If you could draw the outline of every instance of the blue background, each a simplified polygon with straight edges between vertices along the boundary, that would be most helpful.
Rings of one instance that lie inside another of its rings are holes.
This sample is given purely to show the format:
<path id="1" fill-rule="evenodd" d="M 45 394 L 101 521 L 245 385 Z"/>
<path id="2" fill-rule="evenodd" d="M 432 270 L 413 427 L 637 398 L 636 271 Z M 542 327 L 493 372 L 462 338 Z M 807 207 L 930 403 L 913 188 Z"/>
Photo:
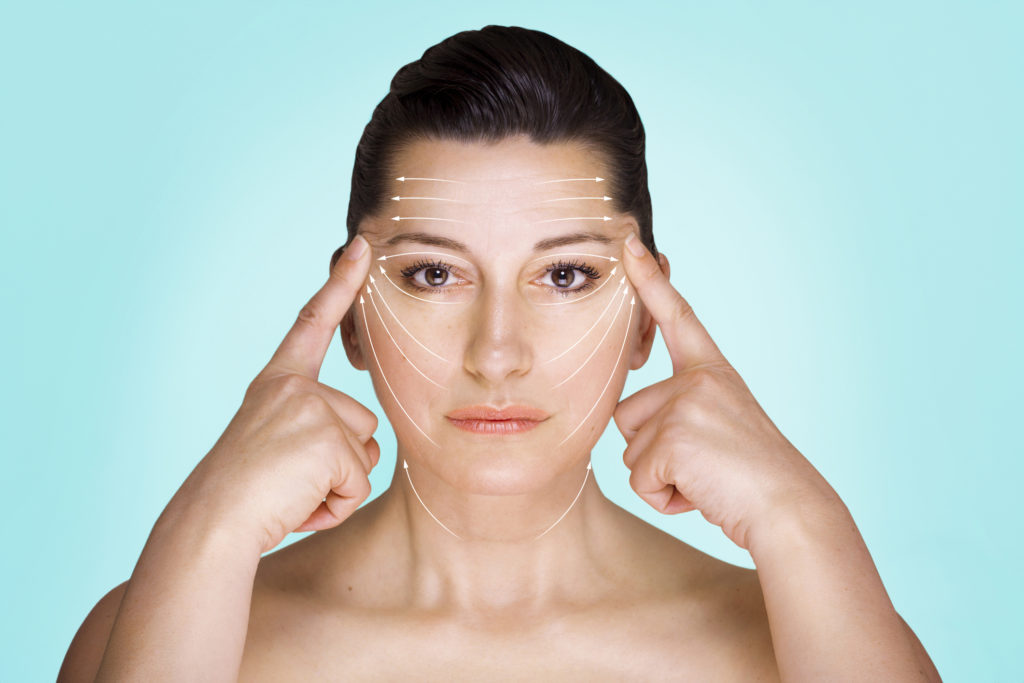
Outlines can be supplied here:
<path id="1" fill-rule="evenodd" d="M 895 606 L 916 631 L 947 681 L 1020 680 L 1022 528 L 1020 431 L 1022 244 L 1022 18 L 1018 3 L 682 3 L 515 2 L 501 10 L 467 2 L 365 3 L 25 3 L 4 5 L 0 19 L 0 222 L 3 226 L 2 488 L 4 535 L 1 680 L 53 680 L 73 634 L 98 598 L 129 576 L 156 518 L 180 484 L 219 436 L 303 304 L 325 280 L 331 251 L 343 242 L 353 156 L 358 137 L 397 69 L 456 31 L 497 23 L 542 29 L 589 54 L 631 92 L 646 126 L 656 239 L 673 261 L 672 279 L 771 417 L 843 497 L 859 525 Z M 752 568 L 751 557 L 695 512 L 666 518 L 649 507 L 629 489 L 620 434 L 610 425 L 594 454 L 595 475 L 609 498 L 683 540 L 726 561 Z M 380 412 L 367 375 L 349 367 L 339 341 L 329 352 L 320 378 Z M 669 375 L 668 355 L 659 340 L 650 363 L 627 380 L 626 395 Z M 389 485 L 394 461 L 394 433 L 381 421 L 382 461 L 371 477 L 375 496 Z"/>

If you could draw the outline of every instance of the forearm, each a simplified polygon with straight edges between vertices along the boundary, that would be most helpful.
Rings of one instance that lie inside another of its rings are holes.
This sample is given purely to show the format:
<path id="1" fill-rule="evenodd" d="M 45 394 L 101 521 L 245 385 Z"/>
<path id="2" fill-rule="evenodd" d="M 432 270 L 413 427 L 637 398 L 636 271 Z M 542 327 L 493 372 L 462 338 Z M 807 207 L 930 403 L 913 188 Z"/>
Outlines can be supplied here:
<path id="1" fill-rule="evenodd" d="M 202 499 L 186 500 L 180 490 L 157 521 L 129 581 L 95 681 L 236 681 L 247 631 L 254 577 L 260 558 L 260 548 L 223 522 Z"/>
<path id="2" fill-rule="evenodd" d="M 778 668 L 783 681 L 936 681 L 938 676 L 926 674 L 932 666 L 920 661 L 910 634 L 892 604 L 868 550 L 847 508 L 837 498 L 834 504 L 817 506 L 779 518 L 752 535 L 750 550 L 762 588 Z"/>

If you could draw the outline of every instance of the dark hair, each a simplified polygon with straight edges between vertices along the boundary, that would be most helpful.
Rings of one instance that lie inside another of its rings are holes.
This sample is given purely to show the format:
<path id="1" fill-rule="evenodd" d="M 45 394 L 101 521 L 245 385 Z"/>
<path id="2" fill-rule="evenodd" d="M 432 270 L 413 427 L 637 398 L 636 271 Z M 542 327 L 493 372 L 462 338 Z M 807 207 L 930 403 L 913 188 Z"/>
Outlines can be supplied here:
<path id="1" fill-rule="evenodd" d="M 579 144 L 603 160 L 608 174 L 606 190 L 615 212 L 632 214 L 638 223 L 640 240 L 657 256 L 652 230 L 652 214 L 645 157 L 645 131 L 633 101 L 621 84 L 582 52 L 544 32 L 513 26 L 488 25 L 481 29 L 460 32 L 427 49 L 420 59 L 401 67 L 392 79 L 389 92 L 377 105 L 356 149 L 348 213 L 346 245 L 353 239 L 363 218 L 383 211 L 397 153 L 418 139 L 428 139 L 491 143 L 523 133 L 537 144 L 569 142 Z M 332 268 L 345 246 L 332 255 Z"/>

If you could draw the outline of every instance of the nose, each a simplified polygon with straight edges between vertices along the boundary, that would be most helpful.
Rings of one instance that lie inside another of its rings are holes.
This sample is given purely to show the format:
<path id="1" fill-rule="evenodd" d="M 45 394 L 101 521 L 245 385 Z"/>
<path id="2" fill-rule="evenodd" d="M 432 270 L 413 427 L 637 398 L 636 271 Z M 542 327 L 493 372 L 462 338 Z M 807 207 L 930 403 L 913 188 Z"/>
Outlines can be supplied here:
<path id="1" fill-rule="evenodd" d="M 527 319 L 525 315 L 524 303 L 518 293 L 485 288 L 475 304 L 474 316 L 470 326 L 470 336 L 463 363 L 464 369 L 483 383 L 492 386 L 497 386 L 510 377 L 525 375 L 532 366 L 533 358 L 532 348 L 525 333 Z"/>

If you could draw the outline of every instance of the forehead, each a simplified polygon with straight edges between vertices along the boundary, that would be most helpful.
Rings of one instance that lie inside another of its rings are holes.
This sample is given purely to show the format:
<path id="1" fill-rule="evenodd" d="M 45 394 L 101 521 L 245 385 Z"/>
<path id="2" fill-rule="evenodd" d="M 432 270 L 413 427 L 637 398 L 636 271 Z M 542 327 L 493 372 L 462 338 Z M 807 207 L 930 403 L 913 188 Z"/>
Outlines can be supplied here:
<path id="1" fill-rule="evenodd" d="M 394 160 L 394 176 L 387 181 L 390 200 L 381 216 L 368 219 L 363 230 L 379 240 L 410 231 L 459 236 L 463 241 L 512 235 L 540 237 L 582 231 L 613 235 L 623 230 L 622 220 L 611 212 L 607 195 L 606 168 L 600 156 L 579 143 L 536 144 L 523 135 L 492 143 L 439 140 L 417 140 L 398 153 Z"/>
<path id="2" fill-rule="evenodd" d="M 441 140 L 418 140 L 395 156 L 396 176 L 409 176 L 403 170 L 432 173 L 423 177 L 461 180 L 458 189 L 473 193 L 485 193 L 496 185 L 504 191 L 531 188 L 535 191 L 550 193 L 559 189 L 560 183 L 537 185 L 536 181 L 576 177 L 592 177 L 605 175 L 605 168 L 599 156 L 580 144 L 564 142 L 545 144 L 534 143 L 526 135 L 507 138 L 494 143 Z"/>
<path id="3" fill-rule="evenodd" d="M 389 181 L 389 197 L 410 197 L 427 196 L 456 201 L 447 203 L 446 208 L 470 210 L 477 206 L 491 213 L 514 213 L 533 208 L 547 208 L 548 200 L 567 201 L 572 197 L 601 196 L 607 184 L 603 179 L 606 174 L 603 159 L 582 144 L 569 142 L 538 144 L 523 135 L 494 142 L 462 142 L 451 140 L 420 140 L 411 144 L 395 156 L 393 163 L 395 174 Z M 415 206 L 439 206 L 435 204 L 419 204 Z"/>

